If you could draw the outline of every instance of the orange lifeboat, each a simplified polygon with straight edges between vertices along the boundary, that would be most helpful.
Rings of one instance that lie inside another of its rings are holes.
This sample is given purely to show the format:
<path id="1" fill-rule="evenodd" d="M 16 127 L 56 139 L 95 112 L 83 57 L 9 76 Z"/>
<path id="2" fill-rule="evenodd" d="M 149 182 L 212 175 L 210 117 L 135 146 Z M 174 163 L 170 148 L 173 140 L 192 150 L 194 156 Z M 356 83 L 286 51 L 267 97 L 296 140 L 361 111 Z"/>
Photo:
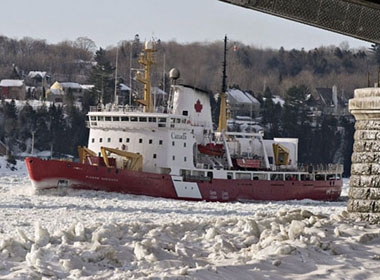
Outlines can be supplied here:
<path id="1" fill-rule="evenodd" d="M 224 145 L 222 144 L 208 143 L 205 145 L 198 144 L 198 150 L 200 153 L 215 156 L 222 156 L 224 153 Z"/>

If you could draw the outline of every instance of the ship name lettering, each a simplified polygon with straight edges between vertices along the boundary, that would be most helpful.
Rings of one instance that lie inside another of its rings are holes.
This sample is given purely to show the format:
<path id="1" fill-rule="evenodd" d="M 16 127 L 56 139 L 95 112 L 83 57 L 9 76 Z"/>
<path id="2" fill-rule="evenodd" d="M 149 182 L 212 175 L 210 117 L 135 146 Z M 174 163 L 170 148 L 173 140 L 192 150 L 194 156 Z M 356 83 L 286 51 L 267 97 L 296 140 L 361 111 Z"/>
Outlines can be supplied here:
<path id="1" fill-rule="evenodd" d="M 171 138 L 173 139 L 182 140 L 186 140 L 187 138 L 186 133 L 178 134 L 177 134 L 173 132 L 171 134 Z"/>
<path id="2" fill-rule="evenodd" d="M 109 181 L 118 182 L 118 179 L 103 177 L 101 177 L 101 180 L 104 181 Z"/>

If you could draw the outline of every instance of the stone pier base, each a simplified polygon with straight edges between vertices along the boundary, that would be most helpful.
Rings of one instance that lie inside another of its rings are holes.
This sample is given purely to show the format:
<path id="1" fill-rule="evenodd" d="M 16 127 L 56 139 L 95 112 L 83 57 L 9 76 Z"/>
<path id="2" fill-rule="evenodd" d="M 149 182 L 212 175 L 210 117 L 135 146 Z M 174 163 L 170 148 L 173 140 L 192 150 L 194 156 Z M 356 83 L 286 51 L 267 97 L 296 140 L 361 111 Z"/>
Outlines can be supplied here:
<path id="1" fill-rule="evenodd" d="M 350 181 L 349 198 L 347 206 L 347 210 L 351 213 L 350 217 L 356 217 L 371 223 L 380 223 L 380 88 L 365 88 L 355 90 L 354 98 L 349 101 L 349 109 L 356 119 L 352 160 Z"/>

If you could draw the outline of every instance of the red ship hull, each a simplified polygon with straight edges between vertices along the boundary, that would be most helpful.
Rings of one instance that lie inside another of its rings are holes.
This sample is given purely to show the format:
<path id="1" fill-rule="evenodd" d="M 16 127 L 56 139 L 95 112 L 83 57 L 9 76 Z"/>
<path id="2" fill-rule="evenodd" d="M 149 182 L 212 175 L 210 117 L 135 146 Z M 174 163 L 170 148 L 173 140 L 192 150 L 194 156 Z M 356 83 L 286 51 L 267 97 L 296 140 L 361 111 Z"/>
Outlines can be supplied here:
<path id="1" fill-rule="evenodd" d="M 233 179 L 190 180 L 176 183 L 172 175 L 133 171 L 58 160 L 45 160 L 29 156 L 25 161 L 31 181 L 36 189 L 44 189 L 62 187 L 69 187 L 77 189 L 84 189 L 105 191 L 174 199 L 213 201 L 225 202 L 253 200 L 271 200 L 275 201 L 309 199 L 334 201 L 340 196 L 342 185 L 342 179 L 306 181 L 285 181 Z"/>

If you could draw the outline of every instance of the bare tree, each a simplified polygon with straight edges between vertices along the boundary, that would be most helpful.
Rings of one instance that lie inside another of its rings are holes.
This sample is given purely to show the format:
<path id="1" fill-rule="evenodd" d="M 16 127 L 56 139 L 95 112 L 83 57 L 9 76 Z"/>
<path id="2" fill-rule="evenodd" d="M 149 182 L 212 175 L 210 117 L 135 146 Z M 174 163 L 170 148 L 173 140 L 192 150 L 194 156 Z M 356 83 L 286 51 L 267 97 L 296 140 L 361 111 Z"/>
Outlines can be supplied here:
<path id="1" fill-rule="evenodd" d="M 74 47 L 85 50 L 86 52 L 90 52 L 94 54 L 96 50 L 96 46 L 95 42 L 87 37 L 79 37 L 75 40 L 74 45 Z"/>

